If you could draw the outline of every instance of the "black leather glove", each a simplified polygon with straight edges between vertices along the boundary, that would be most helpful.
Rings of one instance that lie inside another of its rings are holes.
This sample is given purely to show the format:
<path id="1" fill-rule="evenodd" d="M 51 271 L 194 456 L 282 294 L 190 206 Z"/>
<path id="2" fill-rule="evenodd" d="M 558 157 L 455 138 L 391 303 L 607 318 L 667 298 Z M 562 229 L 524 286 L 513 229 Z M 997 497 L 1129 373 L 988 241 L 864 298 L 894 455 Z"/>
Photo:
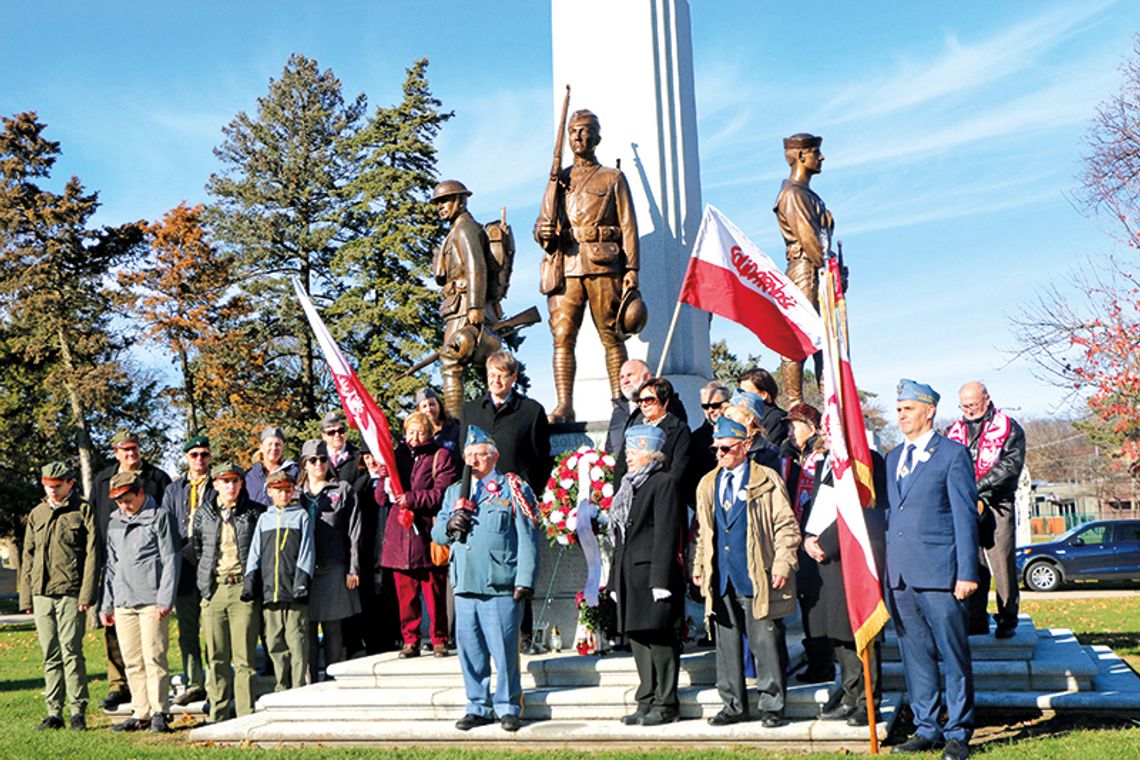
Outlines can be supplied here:
<path id="1" fill-rule="evenodd" d="M 454 536 L 458 536 L 466 534 L 471 529 L 471 518 L 470 513 L 462 510 L 456 510 L 448 520 L 446 528 L 448 533 Z"/>
<path id="2" fill-rule="evenodd" d="M 515 601 L 520 601 L 532 598 L 534 594 L 533 588 L 517 586 L 519 587 L 515 587 L 513 597 Z"/>
<path id="3" fill-rule="evenodd" d="M 241 602 L 248 603 L 253 601 L 254 599 L 253 595 L 250 593 L 242 591 L 244 592 L 239 597 Z"/>

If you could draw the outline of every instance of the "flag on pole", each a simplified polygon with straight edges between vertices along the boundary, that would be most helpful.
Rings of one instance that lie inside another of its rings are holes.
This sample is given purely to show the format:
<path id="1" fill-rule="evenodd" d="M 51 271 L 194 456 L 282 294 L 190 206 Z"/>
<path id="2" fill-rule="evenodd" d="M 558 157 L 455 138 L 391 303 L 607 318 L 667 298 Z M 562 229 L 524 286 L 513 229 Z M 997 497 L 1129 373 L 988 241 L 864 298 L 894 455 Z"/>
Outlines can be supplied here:
<path id="1" fill-rule="evenodd" d="M 845 441 L 855 472 L 855 479 L 862 506 L 866 507 L 874 501 L 873 466 L 861 405 L 849 357 L 848 336 L 846 325 L 846 305 L 838 259 L 831 257 L 828 261 L 834 306 L 831 313 L 838 323 L 837 335 L 840 382 L 839 406 L 843 417 Z M 827 302 L 825 297 L 821 302 Z"/>
<path id="2" fill-rule="evenodd" d="M 767 347 L 790 359 L 801 360 L 816 353 L 822 347 L 824 330 L 819 315 L 803 293 L 780 269 L 775 262 L 756 246 L 730 221 L 710 204 L 705 210 L 679 297 L 680 301 L 743 325 L 753 332 Z"/>
<path id="3" fill-rule="evenodd" d="M 863 503 L 857 482 L 857 465 L 850 454 L 849 444 L 857 431 L 848 429 L 847 417 L 840 405 L 843 391 L 841 347 L 843 343 L 836 319 L 834 289 L 830 270 L 821 271 L 821 311 L 825 332 L 823 351 L 823 388 L 825 428 L 828 432 L 829 455 L 833 476 L 833 486 L 825 498 L 817 500 L 813 507 L 812 522 L 821 521 L 829 525 L 829 517 L 838 521 L 841 568 L 844 581 L 849 618 L 857 649 L 861 653 L 873 640 L 885 624 L 889 616 L 883 599 L 881 585 L 863 513 Z M 856 395 L 848 411 L 853 408 L 859 419 L 857 429 L 865 447 L 866 441 L 858 399 Z M 808 525 L 807 532 L 818 533 L 813 525 Z M 818 517 L 815 512 L 817 508 L 822 508 Z"/>
<path id="4" fill-rule="evenodd" d="M 389 476 L 389 485 L 394 495 L 401 495 L 403 491 L 399 478 L 391 436 L 387 420 L 361 382 L 345 356 L 332 337 L 297 278 L 292 278 L 297 296 L 325 357 L 331 373 L 346 416 L 351 425 L 360 430 L 363 439 L 371 454 L 386 465 Z"/>

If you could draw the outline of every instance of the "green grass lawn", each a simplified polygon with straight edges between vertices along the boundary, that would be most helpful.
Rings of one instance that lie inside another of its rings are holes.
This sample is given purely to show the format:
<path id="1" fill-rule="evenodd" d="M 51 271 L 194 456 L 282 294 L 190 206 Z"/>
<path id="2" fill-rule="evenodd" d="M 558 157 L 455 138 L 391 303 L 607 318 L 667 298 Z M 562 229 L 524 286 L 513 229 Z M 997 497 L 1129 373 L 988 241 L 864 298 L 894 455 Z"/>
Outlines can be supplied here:
<path id="1" fill-rule="evenodd" d="M 4 719 L 4 729 L 0 736 L 0 759 L 29 758 L 76 758 L 87 760 L 130 758 L 246 758 L 264 755 L 266 751 L 253 748 L 194 747 L 187 743 L 188 719 L 176 724 L 176 732 L 166 736 L 111 734 L 110 721 L 95 705 L 107 693 L 101 632 L 90 631 L 84 639 L 91 685 L 92 706 L 87 717 L 92 730 L 84 734 L 63 731 L 40 734 L 33 729 L 43 717 L 41 655 L 32 625 L 0 626 L 0 713 Z M 1079 717 L 1048 720 L 1038 719 L 1012 723 L 994 722 L 980 728 L 976 756 L 997 760 L 1020 758 L 1055 760 L 1078 758 L 1122 760 L 1140 757 L 1140 722 L 1124 720 L 1095 724 Z M 1135 665 L 1140 658 L 1137 630 L 1140 626 L 1140 599 L 1035 602 L 1025 605 L 1040 625 L 1071 628 L 1087 643 L 1120 643 Z M 470 750 L 386 750 L 355 748 L 274 749 L 288 758 L 339 758 L 382 757 L 397 760 L 491 760 L 512 757 L 518 752 Z M 624 759 L 678 760 L 756 757 L 775 758 L 781 755 L 752 751 L 713 750 L 701 752 L 667 750 L 663 751 L 594 753 L 569 751 L 526 753 L 562 760 L 607 760 L 619 756 Z M 781 756 L 800 758 L 839 758 L 843 755 L 793 753 Z M 171 628 L 171 669 L 179 661 L 175 634 Z"/>

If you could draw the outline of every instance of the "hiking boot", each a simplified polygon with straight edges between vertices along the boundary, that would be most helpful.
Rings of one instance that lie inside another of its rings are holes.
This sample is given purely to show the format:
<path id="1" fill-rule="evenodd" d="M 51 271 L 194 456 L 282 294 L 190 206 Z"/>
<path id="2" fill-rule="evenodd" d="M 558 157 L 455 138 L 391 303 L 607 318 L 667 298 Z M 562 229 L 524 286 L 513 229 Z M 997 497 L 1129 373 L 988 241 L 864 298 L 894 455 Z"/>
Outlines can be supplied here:
<path id="1" fill-rule="evenodd" d="M 84 714 L 75 714 L 71 716 L 69 724 L 69 729 L 75 731 L 86 731 L 87 727 Z"/>
<path id="2" fill-rule="evenodd" d="M 56 730 L 64 728 L 64 723 L 61 717 L 52 715 L 50 715 L 41 721 L 36 730 L 39 731 L 52 730 Z"/>

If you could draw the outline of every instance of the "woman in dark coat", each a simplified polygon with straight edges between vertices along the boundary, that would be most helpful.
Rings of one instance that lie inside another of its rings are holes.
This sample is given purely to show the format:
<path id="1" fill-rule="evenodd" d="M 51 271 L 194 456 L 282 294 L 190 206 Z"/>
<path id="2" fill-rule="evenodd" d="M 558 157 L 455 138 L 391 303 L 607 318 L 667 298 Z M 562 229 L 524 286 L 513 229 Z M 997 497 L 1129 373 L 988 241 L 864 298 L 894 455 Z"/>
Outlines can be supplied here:
<path id="1" fill-rule="evenodd" d="M 419 596 L 422 591 L 430 615 L 433 652 L 439 658 L 447 655 L 448 626 L 446 587 L 447 565 L 435 565 L 430 557 L 431 527 L 441 506 L 444 492 L 459 476 L 449 452 L 433 439 L 431 421 L 426 415 L 417 412 L 408 416 L 404 423 L 405 439 L 398 450 L 396 459 L 405 493 L 395 497 L 390 494 L 382 481 L 376 488 L 376 498 L 382 509 L 389 506 L 380 565 L 392 571 L 398 599 L 403 645 L 399 657 L 414 657 L 420 654 L 420 629 L 422 614 Z"/>
<path id="2" fill-rule="evenodd" d="M 663 378 L 651 378 L 640 387 L 634 397 L 639 406 L 644 424 L 658 428 L 665 433 L 665 440 L 661 450 L 663 455 L 661 469 L 673 476 L 681 486 L 683 493 L 695 492 L 695 484 L 686 484 L 685 479 L 690 476 L 689 470 L 691 433 L 687 423 L 666 410 L 675 393 L 670 382 Z M 627 464 L 623 448 L 615 455 L 614 483 L 620 483 L 627 470 Z"/>
<path id="3" fill-rule="evenodd" d="M 840 558 L 838 523 L 834 520 L 816 535 L 805 532 L 804 549 L 819 564 L 819 604 L 814 608 L 812 616 L 812 635 L 829 637 L 840 666 L 841 688 L 820 716 L 829 720 L 846 719 L 850 726 L 865 726 L 868 722 L 868 716 L 862 666 L 850 624 Z M 872 452 L 873 478 L 877 501 L 873 506 L 862 510 L 875 563 L 881 578 L 885 565 L 885 531 L 886 471 L 884 459 L 879 453 Z M 873 698 L 877 707 L 879 702 L 881 683 L 880 634 L 869 648 Z M 821 478 L 821 485 L 831 485 L 834 476 L 828 466 Z"/>
<path id="4" fill-rule="evenodd" d="M 429 417 L 433 440 L 449 452 L 455 461 L 457 470 L 462 468 L 462 452 L 459 442 L 461 428 L 459 420 L 449 415 L 443 406 L 440 398 L 431 387 L 425 386 L 415 395 L 416 411 Z"/>
<path id="5" fill-rule="evenodd" d="M 608 588 L 617 605 L 617 628 L 630 642 L 640 681 L 635 697 L 639 705 L 634 713 L 621 718 L 626 725 L 658 725 L 679 720 L 677 689 L 681 647 L 680 630 L 684 607 L 684 568 L 682 560 L 685 511 L 681 507 L 677 480 L 663 468 L 666 434 L 659 428 L 639 424 L 626 430 L 624 448 L 628 469 L 615 496 L 610 516 L 616 540 Z"/>
<path id="6" fill-rule="evenodd" d="M 343 620 L 362 612 L 358 593 L 360 565 L 359 558 L 360 514 L 355 493 L 350 483 L 338 479 L 330 469 L 326 444 L 319 440 L 308 440 L 302 448 L 302 472 L 298 487 L 299 504 L 308 511 L 313 530 L 315 568 L 309 599 L 310 641 L 309 676 L 312 683 L 318 682 L 320 643 L 318 639 L 318 625 L 323 636 L 324 662 L 326 667 L 344 658 Z"/>

